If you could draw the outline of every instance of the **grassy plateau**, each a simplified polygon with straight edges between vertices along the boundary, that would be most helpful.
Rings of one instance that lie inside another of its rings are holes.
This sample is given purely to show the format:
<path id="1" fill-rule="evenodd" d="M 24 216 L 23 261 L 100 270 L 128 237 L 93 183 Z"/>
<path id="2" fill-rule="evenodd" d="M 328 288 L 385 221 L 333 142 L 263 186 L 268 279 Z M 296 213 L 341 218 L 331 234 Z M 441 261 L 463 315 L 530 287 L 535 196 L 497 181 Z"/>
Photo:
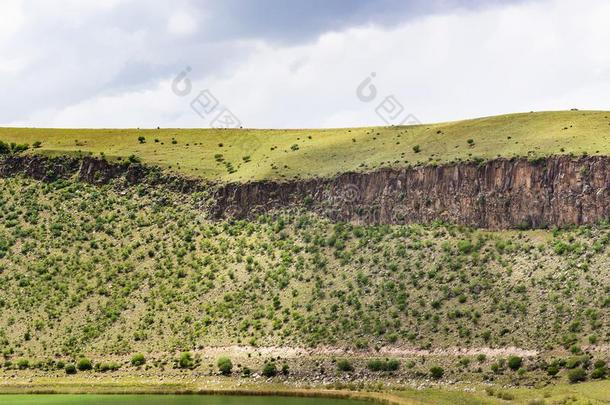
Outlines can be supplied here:
<path id="1" fill-rule="evenodd" d="M 598 111 L 563 111 L 513 114 L 445 123 L 405 126 L 340 129 L 257 130 L 243 129 L 62 129 L 0 128 L 0 141 L 33 144 L 38 141 L 42 145 L 33 152 L 54 155 L 91 153 L 98 156 L 102 153 L 109 159 L 124 158 L 134 154 L 147 164 L 157 165 L 189 176 L 222 181 L 245 181 L 265 179 L 283 180 L 316 177 L 326 177 L 349 171 L 368 171 L 383 167 L 396 167 L 432 163 L 438 164 L 469 160 L 474 158 L 491 159 L 498 157 L 528 156 L 533 158 L 555 154 L 583 154 L 610 155 L 610 112 Z"/>

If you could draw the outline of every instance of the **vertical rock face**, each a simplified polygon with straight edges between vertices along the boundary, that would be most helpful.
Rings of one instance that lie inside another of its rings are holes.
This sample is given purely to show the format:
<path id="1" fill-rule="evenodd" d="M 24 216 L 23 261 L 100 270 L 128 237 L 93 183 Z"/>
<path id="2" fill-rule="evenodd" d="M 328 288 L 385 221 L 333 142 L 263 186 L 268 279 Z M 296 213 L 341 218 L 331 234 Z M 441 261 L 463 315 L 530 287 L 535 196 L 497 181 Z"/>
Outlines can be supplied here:
<path id="1" fill-rule="evenodd" d="M 0 161 L 0 177 L 24 175 L 40 180 L 54 180 L 60 178 L 73 178 L 95 184 L 105 184 L 119 179 L 126 185 L 144 183 L 184 193 L 203 191 L 212 198 L 201 206 L 209 210 L 213 218 L 234 217 L 246 217 L 273 210 L 299 207 L 320 213 L 334 220 L 368 224 L 430 223 L 437 220 L 483 228 L 502 229 L 521 227 L 544 227 L 589 224 L 610 218 L 610 157 L 603 156 L 574 158 L 567 156 L 556 156 L 534 162 L 523 159 L 496 159 L 482 164 L 462 163 L 439 166 L 427 166 L 410 169 L 384 169 L 368 173 L 345 173 L 333 178 L 315 179 L 287 182 L 262 181 L 219 185 L 165 173 L 157 169 L 135 164 L 115 164 L 92 158 L 48 158 L 40 156 L 11 156 Z"/>
<path id="2" fill-rule="evenodd" d="M 260 182 L 226 185 L 217 190 L 214 214 L 219 217 L 225 215 L 242 217 L 258 212 L 290 206 L 303 206 L 337 220 L 370 224 L 393 223 L 426 223 L 438 220 L 484 228 L 497 229 L 520 227 L 543 227 L 587 224 L 610 218 L 610 157 L 592 157 L 574 158 L 567 156 L 556 156 L 532 163 L 526 159 L 498 159 L 481 164 L 463 163 L 433 167 L 429 166 L 411 169 L 385 169 L 370 173 L 346 173 L 331 179 L 318 179 L 288 183 Z"/>

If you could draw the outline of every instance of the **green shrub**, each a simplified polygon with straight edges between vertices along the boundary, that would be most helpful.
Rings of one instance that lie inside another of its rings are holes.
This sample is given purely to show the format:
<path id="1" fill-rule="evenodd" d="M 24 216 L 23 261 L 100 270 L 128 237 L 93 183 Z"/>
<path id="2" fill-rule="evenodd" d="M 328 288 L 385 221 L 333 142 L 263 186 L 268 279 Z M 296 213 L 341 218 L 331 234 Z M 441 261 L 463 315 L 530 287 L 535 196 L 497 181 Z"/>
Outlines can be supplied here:
<path id="1" fill-rule="evenodd" d="M 382 371 L 384 368 L 384 363 L 382 360 L 378 359 L 376 359 L 369 361 L 367 364 L 367 368 L 372 371 L 376 372 L 378 371 Z"/>
<path id="2" fill-rule="evenodd" d="M 133 355 L 131 359 L 131 364 L 134 366 L 140 366 L 144 364 L 145 364 L 145 357 L 142 353 L 138 353 L 134 355 Z"/>
<path id="3" fill-rule="evenodd" d="M 438 366 L 434 366 L 430 368 L 430 374 L 432 378 L 437 379 L 437 380 L 442 378 L 444 374 L 444 369 Z"/>
<path id="4" fill-rule="evenodd" d="M 508 365 L 511 370 L 515 371 L 519 369 L 521 367 L 522 363 L 522 358 L 518 356 L 510 356 L 508 359 Z"/>
<path id="5" fill-rule="evenodd" d="M 351 363 L 346 359 L 342 359 L 337 361 L 337 369 L 342 372 L 350 372 L 354 370 L 354 369 Z"/>
<path id="6" fill-rule="evenodd" d="M 90 360 L 86 358 L 82 358 L 78 361 L 77 366 L 78 370 L 83 371 L 91 370 L 93 367 L 91 360 Z"/>
<path id="7" fill-rule="evenodd" d="M 568 372 L 568 379 L 571 383 L 575 383 L 583 381 L 586 379 L 586 373 L 584 369 L 579 367 L 574 369 L 573 369 Z"/>
<path id="8" fill-rule="evenodd" d="M 114 362 L 105 362 L 103 363 L 97 363 L 95 366 L 95 370 L 104 373 L 102 372 L 114 371 L 118 370 L 120 368 L 118 364 Z"/>
<path id="9" fill-rule="evenodd" d="M 189 368 L 193 367 L 194 363 L 192 355 L 190 352 L 182 352 L 180 356 L 178 363 L 179 367 L 184 369 L 185 368 Z"/>
<path id="10" fill-rule="evenodd" d="M 19 359 L 17 362 L 17 367 L 22 370 L 29 368 L 30 365 L 29 360 L 25 359 Z"/>
<path id="11" fill-rule="evenodd" d="M 604 379 L 607 373 L 607 369 L 605 368 L 595 368 L 591 374 L 591 378 L 596 379 Z"/>
<path id="12" fill-rule="evenodd" d="M 273 377 L 277 374 L 277 370 L 276 366 L 274 362 L 266 362 L 263 367 L 262 372 L 263 376 L 268 377 Z"/>
<path id="13" fill-rule="evenodd" d="M 223 375 L 227 375 L 227 376 L 231 374 L 233 365 L 232 364 L 231 360 L 227 357 L 222 357 L 218 359 L 217 364 L 219 370 Z"/>
<path id="14" fill-rule="evenodd" d="M 9 154 L 11 151 L 10 145 L 2 141 L 0 141 L 0 154 Z"/>
<path id="15" fill-rule="evenodd" d="M 400 361 L 395 359 L 389 359 L 384 360 L 378 359 L 373 359 L 367 363 L 367 368 L 372 371 L 376 372 L 381 371 L 397 371 L 400 367 Z"/>
<path id="16" fill-rule="evenodd" d="M 76 374 L 77 370 L 75 365 L 73 364 L 67 364 L 64 369 L 66 373 L 67 374 L 69 375 Z"/>
<path id="17" fill-rule="evenodd" d="M 551 365 L 547 368 L 547 372 L 549 376 L 554 376 L 558 374 L 559 372 L 559 367 L 556 365 Z"/>

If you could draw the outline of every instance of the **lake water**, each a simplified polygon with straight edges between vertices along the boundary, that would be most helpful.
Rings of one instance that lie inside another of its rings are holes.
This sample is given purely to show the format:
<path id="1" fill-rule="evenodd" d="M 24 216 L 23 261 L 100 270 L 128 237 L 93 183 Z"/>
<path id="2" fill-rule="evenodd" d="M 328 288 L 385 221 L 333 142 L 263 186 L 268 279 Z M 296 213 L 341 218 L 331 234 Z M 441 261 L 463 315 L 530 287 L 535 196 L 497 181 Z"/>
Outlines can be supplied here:
<path id="1" fill-rule="evenodd" d="M 236 396 L 188 395 L 70 395 L 60 394 L 48 395 L 0 395 L 0 405 L 130 405 L 362 405 L 367 403 L 365 402 L 351 400 L 316 398 L 280 397 Z"/>

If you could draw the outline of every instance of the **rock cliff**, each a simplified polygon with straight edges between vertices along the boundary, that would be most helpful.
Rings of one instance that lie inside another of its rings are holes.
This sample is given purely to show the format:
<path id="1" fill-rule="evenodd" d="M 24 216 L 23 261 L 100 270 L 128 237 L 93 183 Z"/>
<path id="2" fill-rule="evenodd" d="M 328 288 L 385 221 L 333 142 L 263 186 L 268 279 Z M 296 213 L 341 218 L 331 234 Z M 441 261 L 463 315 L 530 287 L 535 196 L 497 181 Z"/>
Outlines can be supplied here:
<path id="1" fill-rule="evenodd" d="M 289 206 L 306 206 L 335 220 L 369 224 L 398 223 L 427 223 L 437 220 L 484 228 L 501 229 L 520 227 L 544 227 L 588 224 L 610 218 L 610 157 L 582 157 L 557 156 L 532 162 L 525 159 L 498 159 L 482 163 L 462 163 L 439 166 L 427 166 L 409 169 L 385 169 L 369 173 L 346 173 L 330 179 L 318 179 L 296 182 L 278 183 L 269 181 L 225 185 L 216 192 L 216 216 L 228 215 L 245 216 L 252 213 Z"/>
<path id="2" fill-rule="evenodd" d="M 535 228 L 589 224 L 610 218 L 610 157 L 596 156 L 575 158 L 563 155 L 531 161 L 524 158 L 514 159 L 497 159 L 482 163 L 465 163 L 398 169 L 384 169 L 367 173 L 345 173 L 335 177 L 286 182 L 264 181 L 229 184 L 216 184 L 190 179 L 139 164 L 113 163 L 89 157 L 81 158 L 50 158 L 39 156 L 8 156 L 0 162 L 0 176 L 6 177 L 21 174 L 45 181 L 61 178 L 74 178 L 96 184 L 120 181 L 127 185 L 143 183 L 186 193 L 205 191 L 210 200 L 200 206 L 209 211 L 212 218 L 233 217 L 243 218 L 274 210 L 302 208 L 317 212 L 334 220 L 368 224 L 430 223 L 437 220 L 483 228 L 500 229 L 520 227 Z"/>

